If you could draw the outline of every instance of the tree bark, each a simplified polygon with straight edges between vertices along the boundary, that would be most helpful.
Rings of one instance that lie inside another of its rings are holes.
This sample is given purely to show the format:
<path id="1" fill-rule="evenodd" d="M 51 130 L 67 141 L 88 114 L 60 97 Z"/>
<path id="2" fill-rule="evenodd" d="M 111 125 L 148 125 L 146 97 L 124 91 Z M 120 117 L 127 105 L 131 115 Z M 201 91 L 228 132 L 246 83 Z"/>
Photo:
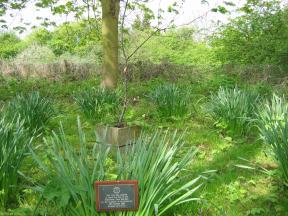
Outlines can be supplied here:
<path id="1" fill-rule="evenodd" d="M 103 73 L 102 87 L 116 89 L 119 76 L 119 71 L 118 48 L 118 26 L 120 6 L 120 0 L 101 0 L 102 10 L 102 27 L 103 49 L 103 69 L 102 73 Z"/>

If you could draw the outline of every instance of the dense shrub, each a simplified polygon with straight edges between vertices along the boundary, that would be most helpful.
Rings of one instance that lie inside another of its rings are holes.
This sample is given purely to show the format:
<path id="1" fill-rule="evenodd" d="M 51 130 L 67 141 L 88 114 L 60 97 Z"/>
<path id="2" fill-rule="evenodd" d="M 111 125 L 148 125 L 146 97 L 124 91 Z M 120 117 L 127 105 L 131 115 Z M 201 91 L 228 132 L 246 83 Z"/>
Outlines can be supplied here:
<path id="1" fill-rule="evenodd" d="M 15 57 L 20 51 L 22 48 L 21 40 L 13 33 L 6 32 L 0 34 L 0 59 L 7 59 Z"/>
<path id="2" fill-rule="evenodd" d="M 24 159 L 29 151 L 28 146 L 31 142 L 31 140 L 25 130 L 23 126 L 23 122 L 18 119 L 14 119 L 9 121 L 3 117 L 1 117 L 0 122 L 0 212 L 17 203 L 17 193 L 19 189 L 18 184 L 17 184 L 19 176 L 18 172 L 22 164 Z"/>
<path id="3" fill-rule="evenodd" d="M 150 95 L 150 97 L 155 106 L 156 106 L 157 112 L 161 118 L 170 118 L 172 117 L 181 118 L 188 114 L 189 98 L 187 92 L 183 89 L 180 88 L 173 84 L 169 84 L 165 85 L 162 85 L 156 88 Z"/>
<path id="4" fill-rule="evenodd" d="M 263 109 L 260 110 L 258 114 L 259 120 L 259 128 L 261 137 L 267 144 L 271 145 L 275 156 L 283 172 L 284 177 L 287 183 L 288 181 L 288 104 L 284 97 L 278 97 L 277 95 L 273 95 L 271 101 L 266 102 Z"/>
<path id="5" fill-rule="evenodd" d="M 251 125 L 251 122 L 255 116 L 256 107 L 259 101 L 259 96 L 255 93 L 238 89 L 237 87 L 233 89 L 228 89 L 221 87 L 216 94 L 212 94 L 209 101 L 207 105 L 207 111 L 212 117 L 215 121 L 215 125 L 220 128 L 226 130 L 228 133 L 236 135 L 243 135 L 247 133 Z"/>
<path id="6" fill-rule="evenodd" d="M 29 35 L 27 37 L 25 40 L 26 44 L 31 44 L 36 43 L 50 48 L 56 56 L 60 56 L 66 53 L 83 56 L 90 52 L 92 45 L 101 45 L 100 38 L 101 38 L 101 34 L 99 30 L 100 25 L 98 21 L 91 18 L 89 21 L 85 20 L 80 20 L 76 22 L 66 22 L 59 26 L 54 28 L 53 31 L 48 31 L 47 29 L 41 28 L 37 29 Z"/>
<path id="7" fill-rule="evenodd" d="M 288 36 L 287 32 L 288 30 L 287 20 L 288 12 L 287 7 L 283 7 L 280 0 L 262 0 L 260 1 L 248 1 L 241 6 L 238 11 L 241 11 L 241 15 L 237 16 L 229 21 L 230 22 L 221 26 L 216 33 L 213 34 L 212 41 L 212 46 L 215 52 L 215 57 L 223 63 L 229 63 L 247 65 L 260 65 L 265 64 L 280 65 L 287 66 L 288 58 L 287 48 Z"/>
<path id="8" fill-rule="evenodd" d="M 116 173 L 113 179 L 122 180 L 132 179 L 139 181 L 139 210 L 134 212 L 114 212 L 113 215 L 118 216 L 125 215 L 136 216 L 165 215 L 170 208 L 182 203 L 198 199 L 194 197 L 194 192 L 201 186 L 200 177 L 193 178 L 184 174 L 183 171 L 193 159 L 195 152 L 192 148 L 179 158 L 179 154 L 182 150 L 184 144 L 182 136 L 178 136 L 174 133 L 167 132 L 163 134 L 159 132 L 155 132 L 152 136 L 143 134 L 136 142 L 128 154 L 123 154 L 118 151 L 116 166 L 112 169 L 116 169 Z M 75 151 L 74 146 L 66 137 L 62 127 L 59 134 L 54 134 L 51 138 L 45 139 L 45 150 L 48 154 L 48 165 L 42 164 L 41 153 L 32 153 L 35 160 L 48 180 L 46 185 L 40 185 L 37 187 L 42 194 L 45 200 L 51 205 L 55 205 L 59 215 L 79 215 L 83 216 L 102 215 L 101 213 L 97 213 L 95 207 L 95 192 L 93 188 L 93 182 L 111 179 L 106 167 L 108 151 L 105 144 L 97 141 L 93 144 L 93 148 L 89 148 L 83 131 L 78 121 L 79 135 L 79 152 Z M 177 158 L 177 162 L 173 160 Z"/>
<path id="9" fill-rule="evenodd" d="M 172 28 L 167 31 L 159 33 L 151 38 L 145 43 L 141 49 L 141 52 L 137 52 L 132 59 L 133 60 L 140 61 L 138 60 L 149 61 L 158 64 L 162 62 L 162 61 L 166 61 L 172 64 L 183 65 L 183 64 L 188 65 L 199 66 L 215 64 L 216 62 L 213 58 L 213 54 L 210 48 L 204 42 L 196 41 L 195 38 L 195 29 L 191 28 Z M 126 44 L 130 53 L 144 40 L 148 37 L 150 33 L 143 31 L 132 30 L 129 36 L 129 43 Z"/>
<path id="10" fill-rule="evenodd" d="M 75 98 L 76 103 L 77 103 L 87 119 L 93 122 L 99 122 L 105 120 L 111 122 L 115 121 L 115 116 L 119 111 L 119 110 L 121 103 L 120 93 L 112 90 L 106 89 L 92 88 L 76 93 L 74 98 Z"/>
<path id="11" fill-rule="evenodd" d="M 40 95 L 39 92 L 33 92 L 28 95 L 20 94 L 10 101 L 6 107 L 5 106 L 5 111 L 10 120 L 14 118 L 14 117 L 18 117 L 24 121 L 24 126 L 32 133 L 38 134 L 42 132 L 49 121 L 55 114 L 51 101 L 47 98 Z"/>

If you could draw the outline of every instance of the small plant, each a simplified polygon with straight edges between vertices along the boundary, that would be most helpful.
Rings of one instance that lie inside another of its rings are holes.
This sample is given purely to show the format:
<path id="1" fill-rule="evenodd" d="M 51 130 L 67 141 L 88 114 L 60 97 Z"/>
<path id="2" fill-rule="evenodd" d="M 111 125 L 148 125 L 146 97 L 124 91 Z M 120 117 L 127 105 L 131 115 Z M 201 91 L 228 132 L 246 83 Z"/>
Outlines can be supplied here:
<path id="1" fill-rule="evenodd" d="M 110 214 L 116 216 L 139 216 L 164 215 L 173 206 L 198 199 L 193 197 L 194 193 L 201 185 L 200 181 L 201 177 L 193 178 L 182 173 L 187 166 L 189 165 L 195 154 L 195 150 L 191 149 L 180 157 L 179 156 L 184 145 L 183 139 L 174 133 L 171 134 L 167 131 L 164 135 L 160 132 L 155 132 L 152 136 L 143 134 L 136 142 L 128 154 L 124 154 L 118 151 L 116 165 L 113 169 L 116 173 L 110 176 L 105 167 L 109 151 L 104 143 L 96 143 L 88 149 L 88 144 L 81 128 L 80 121 L 78 120 L 80 152 L 76 151 L 72 144 L 66 138 L 62 127 L 58 136 L 55 132 L 52 137 L 45 140 L 44 146 L 48 155 L 48 164 L 44 164 L 42 158 L 32 150 L 32 155 L 45 175 L 47 176 L 48 184 L 37 187 L 47 202 L 54 203 L 60 214 L 67 215 L 80 215 L 84 216 L 97 215 L 103 215 L 96 212 L 95 203 L 95 192 L 93 189 L 93 183 L 97 180 L 111 180 L 111 178 L 118 180 L 125 180 L 130 179 L 139 181 L 139 193 L 140 203 L 138 212 L 116 212 Z"/>
<path id="2" fill-rule="evenodd" d="M 5 118 L 1 118 L 0 121 L 0 211 L 8 208 L 8 206 L 16 203 L 16 197 L 18 188 L 17 184 L 18 180 L 18 172 L 21 166 L 24 159 L 29 151 L 28 147 L 31 142 L 31 140 L 27 134 L 23 126 L 23 122 L 15 119 L 9 122 Z"/>
<path id="3" fill-rule="evenodd" d="M 216 94 L 212 94 L 210 97 L 210 101 L 208 102 L 207 107 L 208 112 L 212 117 L 215 121 L 216 126 L 227 131 L 229 133 L 236 135 L 245 135 L 248 131 L 251 125 L 250 123 L 255 116 L 256 107 L 259 101 L 259 97 L 256 93 L 241 90 L 237 88 L 231 89 L 226 89 L 221 87 Z"/>
<path id="4" fill-rule="evenodd" d="M 5 108 L 6 115 L 12 120 L 15 116 L 19 118 L 24 121 L 24 126 L 32 133 L 36 133 L 38 134 L 42 132 L 49 121 L 55 114 L 51 101 L 45 97 L 43 97 L 37 92 L 33 92 L 28 95 L 21 94 L 17 95 L 14 99 L 11 100 Z"/>
<path id="5" fill-rule="evenodd" d="M 263 109 L 258 112 L 259 125 L 259 129 L 261 137 L 267 144 L 271 145 L 275 156 L 283 172 L 284 177 L 286 182 L 288 182 L 288 106 L 287 102 L 284 97 L 279 97 L 274 94 L 271 100 L 265 103 Z"/>
<path id="6" fill-rule="evenodd" d="M 121 101 L 119 93 L 112 90 L 106 89 L 90 88 L 92 89 L 85 90 L 76 94 L 74 98 L 76 102 L 79 106 L 84 114 L 86 118 L 93 122 L 99 122 L 105 120 L 112 122 L 114 121 L 115 123 L 117 117 L 116 115 L 119 111 L 121 103 Z"/>
<path id="7" fill-rule="evenodd" d="M 185 90 L 180 88 L 173 84 L 167 84 L 169 85 L 164 85 L 160 86 L 153 91 L 150 95 L 152 101 L 155 105 L 158 113 L 161 118 L 183 118 L 188 113 L 189 99 L 188 95 Z"/>

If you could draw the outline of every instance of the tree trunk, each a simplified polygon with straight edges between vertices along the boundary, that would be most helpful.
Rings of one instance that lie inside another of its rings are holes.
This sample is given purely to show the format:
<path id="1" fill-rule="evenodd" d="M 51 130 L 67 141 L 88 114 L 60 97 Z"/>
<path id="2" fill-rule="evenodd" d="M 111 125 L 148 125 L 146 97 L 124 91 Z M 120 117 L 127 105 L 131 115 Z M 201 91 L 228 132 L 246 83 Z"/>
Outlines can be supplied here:
<path id="1" fill-rule="evenodd" d="M 116 89 L 119 75 L 118 47 L 118 25 L 120 5 L 120 0 L 101 0 L 102 10 L 102 27 L 103 49 L 103 75 L 102 86 L 105 88 L 109 88 Z"/>

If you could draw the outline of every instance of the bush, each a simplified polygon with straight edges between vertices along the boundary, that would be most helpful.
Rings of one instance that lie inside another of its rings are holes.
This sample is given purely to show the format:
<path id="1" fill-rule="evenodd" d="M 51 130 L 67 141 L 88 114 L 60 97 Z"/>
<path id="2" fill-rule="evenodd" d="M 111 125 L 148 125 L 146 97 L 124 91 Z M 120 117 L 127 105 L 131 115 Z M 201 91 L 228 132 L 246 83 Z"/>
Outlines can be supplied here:
<path id="1" fill-rule="evenodd" d="M 47 47 L 38 45 L 36 44 L 32 44 L 16 56 L 15 61 L 21 63 L 37 63 L 41 64 L 46 63 L 50 63 L 56 60 L 56 56 L 54 54 L 52 50 Z"/>
<path id="2" fill-rule="evenodd" d="M 88 144 L 86 140 L 79 121 L 78 120 L 80 153 L 76 152 L 72 144 L 66 138 L 62 128 L 60 134 L 55 134 L 50 138 L 45 140 L 44 147 L 48 154 L 48 165 L 42 163 L 42 159 L 32 150 L 33 157 L 47 178 L 48 184 L 37 187 L 42 194 L 46 201 L 50 201 L 56 205 L 56 209 L 66 215 L 79 215 L 83 216 L 102 215 L 101 213 L 97 213 L 95 207 L 95 200 L 96 196 L 92 186 L 95 181 L 112 180 L 107 178 L 113 176 L 113 179 L 122 180 L 132 179 L 139 181 L 139 191 L 140 203 L 138 211 L 126 213 L 122 212 L 116 212 L 112 215 L 128 215 L 132 216 L 149 215 L 163 215 L 173 206 L 197 199 L 193 197 L 195 191 L 201 186 L 200 177 L 193 179 L 190 176 L 182 175 L 182 171 L 188 166 L 195 154 L 195 150 L 191 149 L 180 158 L 179 155 L 184 145 L 182 137 L 177 138 L 176 134 L 168 132 L 162 135 L 158 132 L 151 136 L 143 134 L 132 148 L 129 154 L 123 154 L 118 151 L 118 159 L 115 167 L 116 171 L 114 175 L 108 175 L 105 164 L 109 152 L 104 145 L 96 141 L 92 148 L 88 148 Z M 177 162 L 173 161 L 177 156 Z"/>
<path id="3" fill-rule="evenodd" d="M 158 113 L 161 118 L 183 118 L 188 113 L 189 99 L 188 95 L 185 90 L 180 88 L 173 84 L 167 84 L 169 85 L 164 85 L 160 86 L 153 91 L 150 95 L 152 101 L 156 107 Z"/>
<path id="4" fill-rule="evenodd" d="M 245 135 L 248 131 L 251 125 L 251 121 L 255 118 L 256 107 L 259 101 L 259 97 L 256 93 L 241 90 L 237 88 L 231 89 L 227 89 L 220 87 L 217 93 L 210 96 L 210 100 L 207 105 L 207 111 L 212 117 L 215 121 L 215 125 L 220 128 L 225 130 L 229 133 L 235 135 Z"/>
<path id="5" fill-rule="evenodd" d="M 50 100 L 44 97 L 40 96 L 39 92 L 33 92 L 28 95 L 20 94 L 10 101 L 6 107 L 5 106 L 5 111 L 9 119 L 13 119 L 15 116 L 19 118 L 24 121 L 24 126 L 32 133 L 38 134 L 42 132 L 49 121 L 55 114 L 52 104 Z"/>
<path id="6" fill-rule="evenodd" d="M 120 108 L 121 102 L 120 96 L 119 93 L 112 90 L 106 89 L 91 88 L 75 94 L 75 100 L 84 114 L 87 119 L 93 122 L 99 122 L 105 120 L 111 122 L 115 121 L 115 113 L 118 113 Z"/>
<path id="7" fill-rule="evenodd" d="M 20 39 L 13 33 L 9 32 L 3 32 L 5 33 L 0 33 L 0 59 L 7 59 L 15 57 L 20 51 L 22 48 L 23 44 L 22 44 Z"/>
<path id="8" fill-rule="evenodd" d="M 275 93 L 270 101 L 266 102 L 263 109 L 259 111 L 258 115 L 259 123 L 259 128 L 261 137 L 265 143 L 269 144 L 272 148 L 275 156 L 283 172 L 284 177 L 287 183 L 288 181 L 288 106 L 287 102 L 284 97 L 278 97 Z"/>
<path id="9" fill-rule="evenodd" d="M 17 202 L 16 195 L 17 197 L 18 184 L 17 186 L 18 178 L 18 171 L 19 171 L 23 161 L 29 151 L 28 147 L 31 142 L 23 126 L 23 122 L 15 119 L 9 122 L 3 116 L 0 120 L 0 211 L 6 209 Z"/>

